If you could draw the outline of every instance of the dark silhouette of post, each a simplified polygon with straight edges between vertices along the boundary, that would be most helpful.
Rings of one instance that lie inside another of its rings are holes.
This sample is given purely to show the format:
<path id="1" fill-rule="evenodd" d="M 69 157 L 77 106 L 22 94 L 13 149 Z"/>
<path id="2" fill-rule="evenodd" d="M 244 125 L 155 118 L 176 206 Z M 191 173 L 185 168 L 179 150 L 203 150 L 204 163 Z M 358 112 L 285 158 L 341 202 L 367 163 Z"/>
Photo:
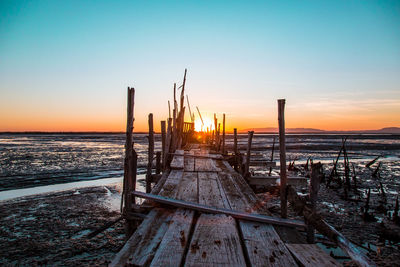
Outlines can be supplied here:
<path id="1" fill-rule="evenodd" d="M 287 182 L 286 163 L 286 156 L 285 133 L 285 124 L 284 117 L 285 99 L 279 99 L 278 102 L 278 112 L 279 134 L 280 156 L 280 189 L 281 211 L 281 217 L 286 219 L 287 215 L 287 203 L 286 186 Z"/>
<path id="2" fill-rule="evenodd" d="M 148 117 L 149 131 L 148 142 L 149 140 L 148 151 L 148 162 L 146 178 L 146 193 L 150 193 L 151 191 L 152 168 L 152 164 L 154 156 L 154 140 L 153 121 L 153 115 L 151 112 Z"/>
<path id="3" fill-rule="evenodd" d="M 162 166 L 164 166 L 165 153 L 166 141 L 166 121 L 161 121 L 161 133 L 162 149 L 162 159 L 161 157 Z"/>
<path id="4" fill-rule="evenodd" d="M 223 115 L 223 126 L 222 141 L 222 154 L 225 154 L 225 112 Z"/>
<path id="5" fill-rule="evenodd" d="M 252 140 L 254 132 L 255 131 L 249 131 L 248 134 L 248 141 L 247 148 L 246 161 L 244 175 L 246 179 L 249 175 L 249 169 L 251 158 L 251 148 Z"/>
<path id="6" fill-rule="evenodd" d="M 125 151 L 124 170 L 123 191 L 121 201 L 121 208 L 124 215 L 127 219 L 125 227 L 126 235 L 127 240 L 133 233 L 134 229 L 134 221 L 130 220 L 127 215 L 132 210 L 132 206 L 135 202 L 135 199 L 130 192 L 135 191 L 136 187 L 137 161 L 137 155 L 133 147 L 134 108 L 134 99 L 135 89 L 128 87 L 127 102 L 127 121 L 126 136 Z"/>

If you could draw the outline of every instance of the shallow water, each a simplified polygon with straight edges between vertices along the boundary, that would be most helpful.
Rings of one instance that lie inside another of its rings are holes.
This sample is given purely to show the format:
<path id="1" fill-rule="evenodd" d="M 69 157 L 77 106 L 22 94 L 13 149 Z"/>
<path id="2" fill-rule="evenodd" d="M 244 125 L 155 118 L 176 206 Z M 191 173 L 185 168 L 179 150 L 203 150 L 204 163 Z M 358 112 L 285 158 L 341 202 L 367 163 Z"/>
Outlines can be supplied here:
<path id="1" fill-rule="evenodd" d="M 125 134 L 104 134 L 100 133 L 76 134 L 49 133 L 45 134 L 14 134 L 2 133 L 0 137 L 0 191 L 28 188 L 33 192 L 39 187 L 50 185 L 61 184 L 68 188 L 67 184 L 81 181 L 104 180 L 123 176 L 123 165 Z M 287 160 L 303 163 L 310 157 L 323 163 L 331 163 L 336 156 L 340 148 L 343 135 L 332 135 L 288 134 L 286 138 L 287 146 Z M 381 161 L 396 162 L 396 164 L 389 164 L 395 173 L 400 171 L 397 163 L 400 159 L 400 135 L 349 135 L 348 140 L 348 151 L 351 161 L 355 162 L 373 158 L 378 155 L 383 155 Z M 279 159 L 278 140 L 275 135 L 267 134 L 255 134 L 253 140 L 254 156 L 270 159 L 273 138 L 276 138 L 274 161 Z M 144 174 L 147 162 L 147 134 L 134 134 L 135 148 L 138 155 L 138 174 Z M 244 150 L 247 144 L 247 135 L 240 134 L 239 139 L 239 148 Z M 155 150 L 160 152 L 161 148 L 160 134 L 155 134 Z M 232 135 L 227 135 L 227 148 L 231 148 L 233 140 Z M 53 187 L 57 190 L 64 187 L 61 185 Z"/>

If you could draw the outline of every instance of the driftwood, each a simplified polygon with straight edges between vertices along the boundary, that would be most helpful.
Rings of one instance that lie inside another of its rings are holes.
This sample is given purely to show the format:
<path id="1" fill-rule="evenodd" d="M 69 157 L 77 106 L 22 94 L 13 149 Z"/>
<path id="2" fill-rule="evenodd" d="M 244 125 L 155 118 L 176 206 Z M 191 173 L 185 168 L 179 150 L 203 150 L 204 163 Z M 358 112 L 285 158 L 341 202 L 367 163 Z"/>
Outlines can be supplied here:
<path id="1" fill-rule="evenodd" d="M 376 162 L 381 156 L 377 156 L 376 158 L 371 161 L 367 164 L 366 163 L 366 168 L 368 168 Z"/>
<path id="2" fill-rule="evenodd" d="M 277 218 L 270 216 L 248 213 L 227 209 L 221 208 L 217 208 L 192 202 L 174 199 L 158 195 L 148 194 L 136 191 L 132 191 L 132 195 L 142 198 L 144 198 L 155 201 L 155 202 L 172 206 L 180 208 L 184 208 L 194 210 L 201 212 L 215 214 L 223 214 L 231 216 L 234 218 L 244 220 L 281 225 L 291 227 L 298 227 L 304 229 L 306 225 L 303 222 L 289 219 Z"/>
<path id="3" fill-rule="evenodd" d="M 86 237 L 89 238 L 89 239 L 94 237 L 107 229 L 124 218 L 124 216 L 121 216 L 116 219 L 112 221 L 108 222 L 104 225 L 96 230 L 88 234 Z"/>
<path id="4" fill-rule="evenodd" d="M 343 139 L 342 140 L 342 144 L 341 149 L 340 149 L 336 159 L 334 162 L 332 169 L 327 181 L 327 186 L 329 187 L 336 172 L 336 169 L 338 161 L 343 150 L 347 139 L 347 137 Z"/>
<path id="5" fill-rule="evenodd" d="M 309 224 L 313 225 L 317 231 L 326 236 L 337 243 L 343 250 L 347 252 L 353 261 L 359 266 L 376 266 L 375 263 L 359 251 L 356 246 L 347 239 L 339 232 L 333 227 L 323 220 L 322 216 L 316 212 L 313 212 L 312 208 L 308 205 L 306 203 L 305 199 L 297 195 L 295 189 L 290 186 L 287 186 L 287 194 L 288 200 L 294 209 L 299 215 L 303 215 L 307 222 Z"/>

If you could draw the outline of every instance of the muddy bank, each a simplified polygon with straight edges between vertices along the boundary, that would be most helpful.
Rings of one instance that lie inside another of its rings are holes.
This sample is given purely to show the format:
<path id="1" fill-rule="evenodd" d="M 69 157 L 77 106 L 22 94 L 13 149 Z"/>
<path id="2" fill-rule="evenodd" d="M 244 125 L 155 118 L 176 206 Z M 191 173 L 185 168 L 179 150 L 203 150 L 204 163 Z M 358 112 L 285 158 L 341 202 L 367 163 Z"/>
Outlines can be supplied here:
<path id="1" fill-rule="evenodd" d="M 358 245 L 358 248 L 365 253 L 371 258 L 380 266 L 400 266 L 400 245 L 399 241 L 393 240 L 393 236 L 385 236 L 383 233 L 382 222 L 386 223 L 391 220 L 395 207 L 395 203 L 400 191 L 400 165 L 398 161 L 382 159 L 378 161 L 369 168 L 365 165 L 370 161 L 358 161 L 354 162 L 354 167 L 356 179 L 357 189 L 354 189 L 354 180 L 351 181 L 351 189 L 347 193 L 347 200 L 346 198 L 343 186 L 339 186 L 336 182 L 332 182 L 330 188 L 324 183 L 321 184 L 318 196 L 317 210 L 323 216 L 326 221 L 338 230 L 347 238 Z M 279 216 L 279 198 L 277 188 L 272 187 L 268 188 L 258 188 L 258 196 L 266 201 L 266 205 L 270 205 L 270 210 Z M 307 175 L 303 165 L 295 164 L 295 171 L 289 172 L 287 176 Z M 369 221 L 363 219 L 364 210 L 366 205 L 367 194 L 367 190 L 371 190 L 368 213 L 371 217 Z M 325 176 L 328 177 L 334 164 L 323 164 Z M 343 178 L 344 174 L 344 164 L 338 163 L 338 176 Z M 308 187 L 297 187 L 298 192 L 308 194 Z M 377 167 L 380 163 L 379 174 L 375 178 L 373 174 Z M 322 243 L 326 243 L 330 247 L 328 240 L 319 239 Z M 265 171 L 259 168 L 256 172 L 261 173 L 265 175 Z M 297 217 L 294 213 L 290 211 L 291 217 Z M 349 257 L 341 260 L 350 261 Z M 383 188 L 384 194 L 382 194 L 381 183 Z M 335 254 L 341 257 L 342 255 Z"/>
<path id="2" fill-rule="evenodd" d="M 0 265 L 5 266 L 100 266 L 105 266 L 121 248 L 124 243 L 124 233 L 123 220 L 91 239 L 86 238 L 87 234 L 97 229 L 106 223 L 112 221 L 120 216 L 119 207 L 120 187 L 116 185 L 109 185 L 100 187 L 84 188 L 54 193 L 31 196 L 13 200 L 0 202 Z"/>

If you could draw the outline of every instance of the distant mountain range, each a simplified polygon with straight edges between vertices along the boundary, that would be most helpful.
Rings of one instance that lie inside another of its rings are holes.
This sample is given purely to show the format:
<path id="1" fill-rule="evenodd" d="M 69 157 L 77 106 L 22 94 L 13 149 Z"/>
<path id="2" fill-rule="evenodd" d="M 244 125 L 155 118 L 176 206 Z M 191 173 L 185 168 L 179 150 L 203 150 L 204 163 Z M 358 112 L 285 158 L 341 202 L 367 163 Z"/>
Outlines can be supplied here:
<path id="1" fill-rule="evenodd" d="M 327 131 L 318 129 L 310 128 L 286 128 L 286 133 L 322 133 L 320 134 L 327 133 L 339 133 L 337 134 L 344 133 L 366 133 L 387 134 L 400 134 L 400 127 L 387 127 L 382 129 L 374 130 L 367 130 L 345 131 Z M 276 133 L 278 132 L 278 128 L 271 127 L 268 127 L 264 128 L 251 128 L 240 130 L 238 131 L 242 133 L 244 132 L 253 131 L 257 133 Z"/>

